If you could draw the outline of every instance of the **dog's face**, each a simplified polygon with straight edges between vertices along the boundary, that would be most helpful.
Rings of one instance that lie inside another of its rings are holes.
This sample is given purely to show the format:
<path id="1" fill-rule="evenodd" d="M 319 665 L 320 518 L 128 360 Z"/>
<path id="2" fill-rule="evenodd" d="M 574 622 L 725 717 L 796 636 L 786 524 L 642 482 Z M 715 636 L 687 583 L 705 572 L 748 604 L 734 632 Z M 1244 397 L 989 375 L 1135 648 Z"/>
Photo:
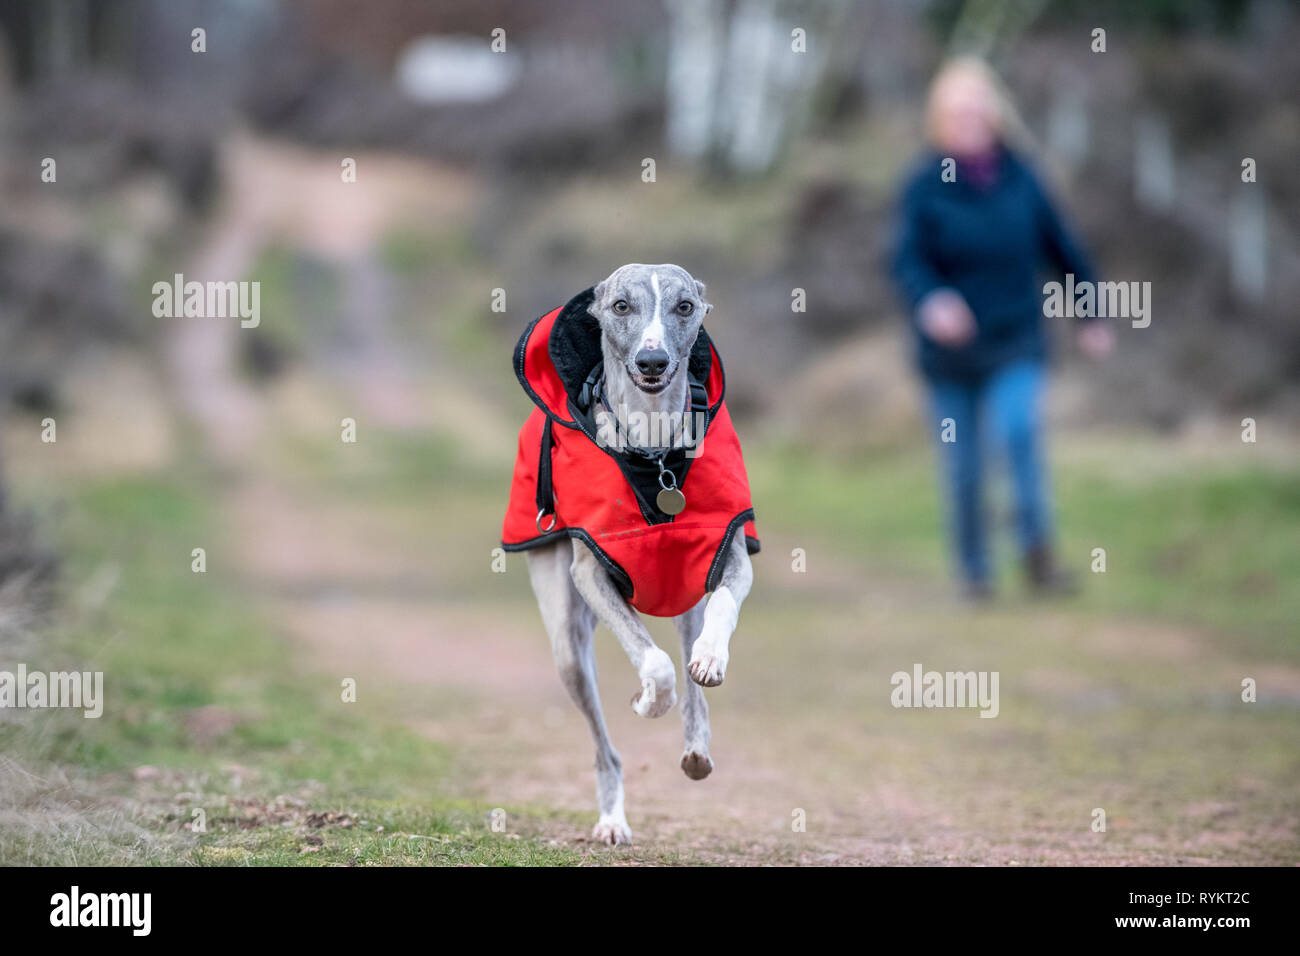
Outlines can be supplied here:
<path id="1" fill-rule="evenodd" d="M 704 317 L 712 306 L 704 300 L 705 286 L 678 265 L 627 264 L 621 267 L 596 286 L 590 312 L 600 323 L 606 356 L 618 360 L 635 386 L 644 392 L 652 394 L 662 391 L 684 370 Z"/>

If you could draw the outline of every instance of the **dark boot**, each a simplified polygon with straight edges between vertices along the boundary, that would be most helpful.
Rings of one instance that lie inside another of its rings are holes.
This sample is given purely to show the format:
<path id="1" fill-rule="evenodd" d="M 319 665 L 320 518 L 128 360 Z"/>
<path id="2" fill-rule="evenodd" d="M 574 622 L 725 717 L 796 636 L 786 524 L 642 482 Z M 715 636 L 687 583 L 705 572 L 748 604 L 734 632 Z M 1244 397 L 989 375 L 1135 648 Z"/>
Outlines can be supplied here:
<path id="1" fill-rule="evenodd" d="M 1024 558 L 1026 577 L 1030 590 L 1035 594 L 1045 596 L 1058 595 L 1062 596 L 1076 594 L 1079 589 L 1076 579 L 1057 565 L 1049 545 L 1039 545 L 1029 549 Z"/>

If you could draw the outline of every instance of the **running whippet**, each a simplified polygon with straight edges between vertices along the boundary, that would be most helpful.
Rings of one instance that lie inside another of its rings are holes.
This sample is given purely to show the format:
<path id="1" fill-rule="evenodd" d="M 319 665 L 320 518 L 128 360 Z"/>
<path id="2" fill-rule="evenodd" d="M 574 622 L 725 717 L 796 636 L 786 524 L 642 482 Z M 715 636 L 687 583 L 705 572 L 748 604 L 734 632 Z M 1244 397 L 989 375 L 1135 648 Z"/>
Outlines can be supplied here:
<path id="1" fill-rule="evenodd" d="M 711 773 L 709 711 L 702 688 L 722 684 L 728 663 L 730 639 L 752 582 L 751 553 L 759 550 L 740 445 L 723 401 L 724 382 L 721 361 L 701 323 L 712 306 L 704 300 L 705 286 L 679 266 L 630 264 L 531 324 L 514 353 L 517 376 L 537 407 L 523 427 L 502 544 L 508 550 L 527 551 L 529 573 L 562 682 L 587 719 L 596 745 L 597 840 L 612 844 L 629 842 L 620 759 L 609 737 L 598 694 L 592 636 L 597 621 L 607 626 L 627 653 L 641 682 L 631 704 L 638 716 L 660 717 L 678 701 L 676 671 L 670 656 L 654 643 L 638 612 L 674 618 L 688 675 L 681 698 L 685 743 L 680 765 L 689 778 L 701 780 Z"/>

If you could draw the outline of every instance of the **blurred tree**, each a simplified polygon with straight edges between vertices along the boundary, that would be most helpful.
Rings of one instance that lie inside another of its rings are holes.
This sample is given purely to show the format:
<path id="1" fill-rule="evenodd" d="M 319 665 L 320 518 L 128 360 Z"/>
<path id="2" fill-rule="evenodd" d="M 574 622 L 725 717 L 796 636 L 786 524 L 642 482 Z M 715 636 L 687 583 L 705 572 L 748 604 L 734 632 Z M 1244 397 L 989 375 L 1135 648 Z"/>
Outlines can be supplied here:
<path id="1" fill-rule="evenodd" d="M 668 144 L 675 154 L 707 163 L 714 172 L 729 174 L 758 174 L 770 170 L 793 138 L 792 133 L 810 120 L 818 84 L 835 58 L 831 54 L 841 35 L 838 29 L 851 9 L 846 0 L 823 0 L 811 4 L 780 0 L 667 0 L 670 15 L 666 104 Z"/>

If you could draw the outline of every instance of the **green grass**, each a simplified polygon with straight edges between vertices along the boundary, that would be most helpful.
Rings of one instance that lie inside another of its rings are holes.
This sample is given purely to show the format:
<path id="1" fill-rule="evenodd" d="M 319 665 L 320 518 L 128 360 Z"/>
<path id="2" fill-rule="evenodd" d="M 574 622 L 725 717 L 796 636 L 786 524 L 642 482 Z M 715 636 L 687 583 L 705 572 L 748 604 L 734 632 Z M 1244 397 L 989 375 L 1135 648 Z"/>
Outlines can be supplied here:
<path id="1" fill-rule="evenodd" d="M 1189 470 L 1139 481 L 1110 478 L 1095 465 L 1077 463 L 1056 469 L 1055 494 L 1060 533 L 1060 560 L 1078 574 L 1085 589 L 1080 606 L 1086 610 L 1151 616 L 1219 629 L 1241 639 L 1259 651 L 1300 658 L 1294 628 L 1300 613 L 1300 484 L 1295 475 L 1250 465 L 1233 471 Z M 834 545 L 848 557 L 877 569 L 942 579 L 948 572 L 941 507 L 931 456 L 915 449 L 885 451 L 855 460 L 829 460 L 791 448 L 752 446 L 746 456 L 760 523 L 776 521 L 791 534 L 806 532 Z M 1005 506 L 991 505 L 997 543 L 1004 589 L 1013 589 L 1014 557 Z M 1094 547 L 1106 549 L 1106 573 L 1092 572 Z"/>
<path id="2" fill-rule="evenodd" d="M 1133 610 L 1206 625 L 1296 656 L 1295 622 L 1300 619 L 1300 503 L 1300 485 L 1295 476 L 1252 468 L 1228 474 L 1168 476 L 1140 488 L 1084 474 L 1063 481 L 1062 499 L 1068 509 L 1065 526 L 1066 539 L 1084 562 L 1094 546 L 1106 548 L 1107 566 L 1104 584 L 1095 586 L 1092 603 L 1110 610 Z"/>
<path id="3" fill-rule="evenodd" d="M 417 808 L 408 801 L 352 801 L 348 814 L 318 826 L 318 818 L 290 809 L 285 820 L 274 819 L 267 825 L 248 826 L 249 820 L 261 823 L 262 807 L 238 807 L 215 820 L 220 838 L 206 840 L 192 855 L 193 862 L 203 865 L 247 865 L 270 866 L 319 865 L 570 865 L 581 861 L 581 855 L 570 847 L 555 846 L 519 832 L 493 832 L 484 817 L 470 809 L 443 808 L 431 810 Z"/>
<path id="4" fill-rule="evenodd" d="M 378 251 L 383 262 L 394 275 L 407 278 L 420 277 L 434 264 L 447 268 L 465 267 L 475 264 L 475 252 L 471 235 L 467 229 L 448 226 L 435 230 L 420 229 L 403 226 L 391 230 L 381 238 Z"/>
<path id="5" fill-rule="evenodd" d="M 449 794 L 451 759 L 445 749 L 357 703 L 344 704 L 337 683 L 294 666 L 287 643 L 264 626 L 222 566 L 223 542 L 202 487 L 154 477 L 92 483 L 71 494 L 62 545 L 69 559 L 63 579 L 72 583 L 117 574 L 117 589 L 103 606 L 67 614 L 50 635 L 32 669 L 84 669 L 104 671 L 106 705 L 98 721 L 65 712 L 43 712 L 0 724 L 0 785 L 9 809 L 0 818 L 0 863 L 258 863 L 275 864 L 476 862 L 493 864 L 571 862 L 577 854 L 529 841 L 508 834 L 491 832 L 488 811 Z M 184 828 L 197 806 L 207 814 L 207 832 L 199 836 Z M 208 572 L 191 571 L 191 548 L 207 548 Z M 348 824 L 314 821 L 311 813 L 345 813 Z M 218 715 L 215 728 L 204 732 L 198 722 L 203 715 Z M 275 804 L 285 793 L 291 795 L 287 808 Z M 77 594 L 67 594 L 64 604 L 77 606 Z"/>

